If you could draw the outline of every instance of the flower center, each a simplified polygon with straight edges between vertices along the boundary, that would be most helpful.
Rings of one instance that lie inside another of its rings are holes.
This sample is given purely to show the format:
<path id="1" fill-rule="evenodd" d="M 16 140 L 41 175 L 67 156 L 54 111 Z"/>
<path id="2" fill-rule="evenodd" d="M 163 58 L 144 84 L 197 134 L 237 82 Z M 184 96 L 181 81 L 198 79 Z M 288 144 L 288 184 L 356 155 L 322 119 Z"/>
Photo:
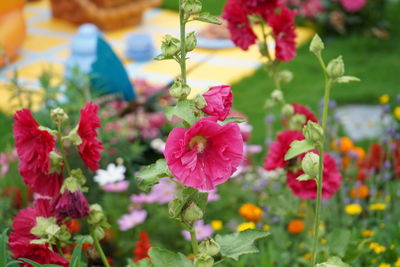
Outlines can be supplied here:
<path id="1" fill-rule="evenodd" d="M 189 143 L 189 148 L 192 150 L 196 150 L 197 153 L 203 153 L 207 145 L 207 140 L 205 137 L 201 136 L 196 136 L 192 138 Z"/>

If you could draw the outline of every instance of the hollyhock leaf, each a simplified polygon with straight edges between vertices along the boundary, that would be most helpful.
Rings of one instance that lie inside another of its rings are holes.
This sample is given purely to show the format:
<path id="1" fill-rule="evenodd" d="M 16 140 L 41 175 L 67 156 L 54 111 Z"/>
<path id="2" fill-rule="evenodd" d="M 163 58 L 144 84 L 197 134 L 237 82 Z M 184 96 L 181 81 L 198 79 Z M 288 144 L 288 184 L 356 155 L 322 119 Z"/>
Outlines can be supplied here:
<path id="1" fill-rule="evenodd" d="M 196 117 L 194 113 L 194 107 L 191 101 L 186 100 L 182 100 L 177 103 L 175 107 L 167 109 L 166 110 L 166 116 L 170 121 L 174 115 L 175 116 L 182 119 L 191 125 L 195 123 L 196 121 Z"/>
<path id="2" fill-rule="evenodd" d="M 158 183 L 158 179 L 164 177 L 170 176 L 170 172 L 167 166 L 166 161 L 165 159 L 160 159 L 156 161 L 158 162 L 152 164 L 145 167 L 138 173 L 137 178 L 140 179 L 139 185 L 138 185 L 141 190 L 147 193 L 151 190 L 152 186 Z"/>
<path id="3" fill-rule="evenodd" d="M 254 246 L 254 242 L 258 239 L 265 238 L 270 235 L 269 232 L 257 229 L 251 229 L 226 235 L 217 235 L 214 240 L 219 244 L 221 248 L 221 252 L 222 256 L 228 257 L 238 261 L 239 256 L 246 254 L 257 253 L 260 251 Z"/>
<path id="4" fill-rule="evenodd" d="M 78 243 L 78 245 L 74 248 L 72 256 L 69 267 L 80 267 L 81 265 L 81 263 L 82 247 L 84 239 L 81 239 Z"/>
<path id="5" fill-rule="evenodd" d="M 208 23 L 217 24 L 219 25 L 223 23 L 221 21 L 218 17 L 214 16 L 207 12 L 201 12 L 198 17 L 194 17 L 193 20 L 196 20 Z"/>
<path id="6" fill-rule="evenodd" d="M 315 149 L 314 144 L 307 140 L 300 140 L 302 141 L 295 140 L 290 144 L 290 148 L 289 149 L 285 155 L 285 160 L 289 160 L 299 155 L 309 151 L 313 149 Z"/>
<path id="7" fill-rule="evenodd" d="M 184 267 L 194 267 L 194 264 L 186 257 L 183 254 L 179 253 L 175 253 L 164 249 L 152 247 L 149 251 L 149 253 L 148 253 L 150 257 L 154 267 L 177 267 L 175 266 Z"/>
<path id="8" fill-rule="evenodd" d="M 43 265 L 31 260 L 24 258 L 20 258 L 18 259 L 22 261 L 30 264 L 34 267 L 61 267 L 63 266 L 52 264 L 45 264 Z"/>
<path id="9" fill-rule="evenodd" d="M 153 265 L 148 258 L 145 258 L 139 261 L 130 263 L 128 266 L 129 267 L 152 267 Z"/>
<path id="10" fill-rule="evenodd" d="M 316 265 L 316 267 L 350 267 L 350 265 L 346 263 L 343 262 L 340 258 L 335 256 L 336 257 L 330 257 L 327 262 L 321 263 Z"/>
<path id="11" fill-rule="evenodd" d="M 218 121 L 218 124 L 222 125 L 221 126 L 226 124 L 230 122 L 234 122 L 241 123 L 247 121 L 244 118 L 240 117 L 228 117 L 223 121 Z"/>
<path id="12" fill-rule="evenodd" d="M 345 229 L 336 229 L 330 233 L 327 237 L 329 247 L 331 252 L 341 257 L 343 257 L 344 256 L 351 237 L 351 233 L 349 230 Z"/>
<path id="13" fill-rule="evenodd" d="M 359 82 L 360 80 L 359 78 L 352 76 L 344 76 L 337 78 L 335 81 L 338 83 L 344 83 L 355 82 Z"/>
<path id="14" fill-rule="evenodd" d="M 8 229 L 5 229 L 1 235 L 0 236 L 0 266 L 6 266 L 6 256 L 7 238 L 7 233 Z"/>

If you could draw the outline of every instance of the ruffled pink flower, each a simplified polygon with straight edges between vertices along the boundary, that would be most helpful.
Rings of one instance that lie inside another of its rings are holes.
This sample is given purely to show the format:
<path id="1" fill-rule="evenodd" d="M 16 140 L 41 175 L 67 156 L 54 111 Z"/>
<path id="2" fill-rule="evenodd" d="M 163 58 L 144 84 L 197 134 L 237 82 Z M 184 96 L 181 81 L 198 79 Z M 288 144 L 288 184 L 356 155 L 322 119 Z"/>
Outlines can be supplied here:
<path id="1" fill-rule="evenodd" d="M 281 4 L 281 0 L 244 0 L 245 5 L 248 13 L 251 14 L 257 14 L 262 15 L 265 20 L 267 20 L 269 15 L 273 13 L 276 8 Z"/>
<path id="2" fill-rule="evenodd" d="M 340 0 L 340 2 L 344 9 L 349 12 L 357 12 L 364 8 L 365 4 L 366 4 L 366 0 Z"/>
<path id="3" fill-rule="evenodd" d="M 323 179 L 322 194 L 322 198 L 327 199 L 331 198 L 340 188 L 341 184 L 341 174 L 339 170 L 333 157 L 328 153 L 324 153 L 324 162 Z M 302 199 L 315 199 L 316 197 L 317 188 L 315 180 L 303 181 L 297 181 L 296 178 L 304 173 L 301 169 L 295 173 L 290 170 L 287 173 L 287 177 L 286 182 L 289 187 L 294 195 Z"/>
<path id="4" fill-rule="evenodd" d="M 52 205 L 53 213 L 57 215 L 57 218 L 64 218 L 69 217 L 75 219 L 83 218 L 89 215 L 89 205 L 85 197 L 82 192 L 77 190 L 73 193 L 67 189 L 64 193 L 59 195 L 54 201 Z"/>
<path id="5" fill-rule="evenodd" d="M 268 19 L 268 23 L 272 28 L 275 41 L 275 55 L 278 60 L 287 62 L 293 59 L 296 55 L 296 35 L 295 31 L 296 27 L 294 21 L 296 14 L 296 10 L 290 11 L 286 6 L 282 6 L 280 14 L 275 13 L 271 15 Z"/>
<path id="6" fill-rule="evenodd" d="M 80 112 L 81 116 L 78 127 L 78 134 L 82 140 L 82 144 L 78 146 L 78 149 L 82 159 L 87 167 L 88 168 L 94 171 L 99 168 L 99 162 L 101 158 L 100 151 L 104 149 L 101 142 L 97 138 L 97 134 L 96 129 L 101 126 L 100 119 L 97 114 L 97 111 L 99 107 L 91 102 L 85 104 L 84 108 Z"/>
<path id="7" fill-rule="evenodd" d="M 289 162 L 284 160 L 284 157 L 290 147 L 290 144 L 295 140 L 303 140 L 304 138 L 303 134 L 299 131 L 285 130 L 278 134 L 277 140 L 270 145 L 268 153 L 264 161 L 264 169 L 269 170 L 274 170 L 279 168 L 283 168 L 287 166 Z"/>
<path id="8" fill-rule="evenodd" d="M 202 110 L 205 113 L 212 116 L 217 116 L 218 120 L 223 121 L 228 115 L 232 106 L 232 100 L 233 96 L 230 85 L 222 85 L 220 86 L 211 87 L 208 91 L 203 94 L 203 96 L 207 104 Z"/>
<path id="9" fill-rule="evenodd" d="M 187 186 L 193 187 L 202 190 L 210 190 L 219 184 L 224 183 L 237 169 L 243 159 L 243 141 L 238 124 L 234 122 L 228 123 L 222 126 L 216 123 L 217 118 L 213 117 L 202 118 L 188 129 L 182 127 L 174 128 L 168 136 L 164 153 L 168 167 L 178 180 Z"/>

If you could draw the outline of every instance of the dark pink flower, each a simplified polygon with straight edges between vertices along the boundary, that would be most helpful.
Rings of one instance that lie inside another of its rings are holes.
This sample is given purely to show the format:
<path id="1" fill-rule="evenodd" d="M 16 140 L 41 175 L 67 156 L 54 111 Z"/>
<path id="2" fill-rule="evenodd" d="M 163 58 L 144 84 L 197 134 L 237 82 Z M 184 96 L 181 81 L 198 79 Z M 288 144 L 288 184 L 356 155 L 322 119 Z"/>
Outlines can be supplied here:
<path id="1" fill-rule="evenodd" d="M 270 145 L 268 153 L 264 161 L 264 169 L 269 170 L 274 170 L 279 168 L 283 168 L 287 166 L 289 162 L 284 160 L 284 157 L 290 147 L 290 144 L 295 140 L 303 140 L 304 138 L 303 134 L 299 131 L 285 130 L 278 134 L 277 140 Z"/>
<path id="2" fill-rule="evenodd" d="M 340 2 L 344 9 L 349 12 L 357 12 L 361 10 L 365 6 L 366 2 L 366 0 L 340 0 Z"/>
<path id="3" fill-rule="evenodd" d="M 78 149 L 82 159 L 87 167 L 88 168 L 95 171 L 99 168 L 99 162 L 101 158 L 100 151 L 104 149 L 101 142 L 97 138 L 97 134 L 96 129 L 101 126 L 100 119 L 97 114 L 97 111 L 99 107 L 91 102 L 87 102 L 81 112 L 80 111 L 81 117 L 79 123 L 78 129 L 78 133 L 82 140 L 82 144 L 78 146 Z"/>
<path id="4" fill-rule="evenodd" d="M 168 136 L 164 153 L 169 168 L 176 178 L 185 185 L 202 190 L 212 190 L 219 184 L 224 183 L 237 169 L 243 159 L 243 141 L 238 124 L 234 122 L 228 123 L 222 126 L 216 123 L 217 118 L 213 117 L 207 117 L 201 119 L 188 129 L 182 127 L 174 128 Z"/>
<path id="5" fill-rule="evenodd" d="M 317 124 L 318 120 L 312 111 L 306 106 L 300 104 L 294 103 L 292 105 L 294 109 L 294 114 L 299 114 L 304 115 L 306 119 L 306 123 L 309 121 L 316 122 Z"/>
<path id="6" fill-rule="evenodd" d="M 296 14 L 295 10 L 291 11 L 285 6 L 281 6 L 281 14 L 275 13 L 271 14 L 268 19 L 268 23 L 272 28 L 275 41 L 275 52 L 276 58 L 282 61 L 286 62 L 292 60 L 296 55 L 296 35 L 295 31 L 296 27 L 294 21 Z"/>
<path id="7" fill-rule="evenodd" d="M 230 85 L 222 85 L 220 86 L 211 87 L 208 91 L 203 94 L 203 96 L 207 104 L 202 110 L 205 113 L 212 116 L 217 116 L 218 120 L 223 121 L 228 115 L 232 106 L 232 100 L 233 96 Z"/>
<path id="8" fill-rule="evenodd" d="M 341 185 L 341 175 L 334 159 L 330 154 L 324 152 L 324 162 L 322 194 L 322 198 L 327 199 L 331 198 L 339 189 Z M 287 173 L 287 178 L 286 182 L 289 187 L 294 195 L 302 199 L 315 199 L 316 197 L 317 188 L 315 180 L 303 181 L 297 181 L 296 178 L 304 173 L 302 170 L 295 172 L 289 170 Z"/>
<path id="9" fill-rule="evenodd" d="M 82 192 L 78 190 L 73 193 L 67 189 L 64 193 L 59 195 L 53 202 L 52 207 L 53 213 L 57 215 L 57 218 L 64 218 L 69 217 L 75 219 L 82 218 L 88 216 L 89 212 L 89 206 L 87 201 L 85 197 Z"/>

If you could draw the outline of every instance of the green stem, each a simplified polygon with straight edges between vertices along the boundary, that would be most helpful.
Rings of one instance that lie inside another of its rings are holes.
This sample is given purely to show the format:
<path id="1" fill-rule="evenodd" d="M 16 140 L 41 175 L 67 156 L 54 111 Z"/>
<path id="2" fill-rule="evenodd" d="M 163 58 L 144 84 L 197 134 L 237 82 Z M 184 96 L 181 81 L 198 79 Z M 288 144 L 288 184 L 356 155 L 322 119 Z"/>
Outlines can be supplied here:
<path id="1" fill-rule="evenodd" d="M 190 231 L 191 242 L 192 246 L 193 252 L 195 255 L 199 253 L 198 243 L 197 240 L 196 233 L 194 227 L 192 227 Z"/>
<path id="2" fill-rule="evenodd" d="M 71 173 L 71 170 L 69 164 L 67 160 L 66 155 L 64 148 L 64 143 L 62 139 L 62 136 L 61 125 L 59 122 L 57 125 L 57 132 L 59 145 L 59 149 L 65 165 L 67 172 L 70 177 Z"/>
<path id="3" fill-rule="evenodd" d="M 180 28 L 180 51 L 181 49 L 180 59 L 181 77 L 183 82 L 186 86 L 187 83 L 186 72 L 186 50 L 185 37 L 186 39 L 185 32 L 185 26 L 186 22 L 185 13 L 182 7 L 182 0 L 179 0 L 179 8 Z"/>
<path id="4" fill-rule="evenodd" d="M 63 257 L 64 257 L 64 255 L 61 247 L 60 242 L 57 242 L 56 247 L 59 254 Z"/>
<path id="5" fill-rule="evenodd" d="M 99 242 L 99 241 L 95 235 L 94 230 L 92 226 L 89 226 L 90 232 L 91 237 L 92 235 L 94 245 L 96 249 L 99 254 L 104 266 L 106 267 L 110 267 L 110 266 L 105 255 Z"/>
<path id="6" fill-rule="evenodd" d="M 330 90 L 332 83 L 327 74 L 325 64 L 322 59 L 321 55 L 316 55 L 319 61 L 323 70 L 325 79 L 324 97 L 323 114 L 322 123 L 323 135 L 320 146 L 319 151 L 320 158 L 319 159 L 319 175 L 316 182 L 317 184 L 317 197 L 315 213 L 314 222 L 314 229 L 312 251 L 312 266 L 315 266 L 318 247 L 318 241 L 320 218 L 321 201 L 322 195 L 323 173 L 324 155 L 326 129 L 329 103 Z"/>

